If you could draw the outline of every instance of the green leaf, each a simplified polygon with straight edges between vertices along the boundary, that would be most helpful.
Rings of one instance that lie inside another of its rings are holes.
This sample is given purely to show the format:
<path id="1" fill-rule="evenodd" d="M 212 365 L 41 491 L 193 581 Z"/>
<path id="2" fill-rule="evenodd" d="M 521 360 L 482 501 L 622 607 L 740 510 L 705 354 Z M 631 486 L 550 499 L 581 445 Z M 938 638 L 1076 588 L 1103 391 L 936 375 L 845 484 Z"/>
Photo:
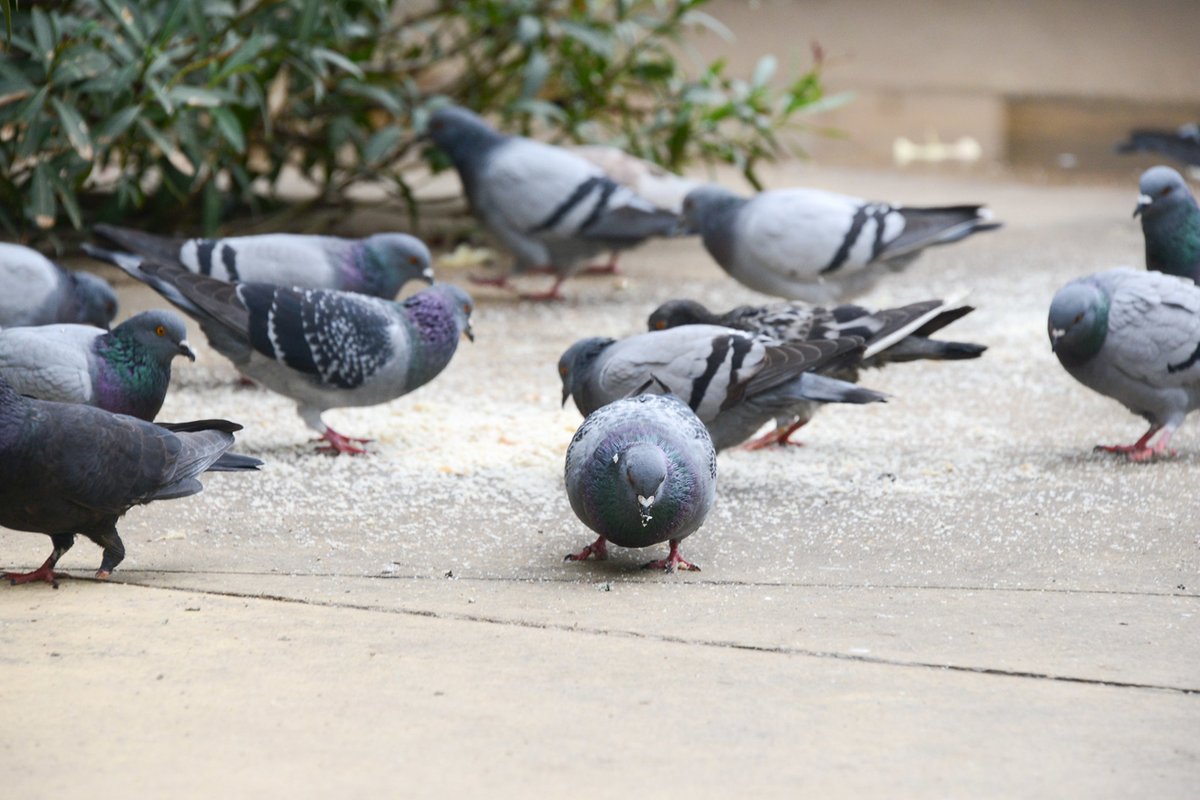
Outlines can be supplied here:
<path id="1" fill-rule="evenodd" d="M 363 149 L 363 159 L 368 164 L 377 164 L 395 148 L 405 137 L 405 132 L 395 125 L 388 125 L 373 134 Z"/>
<path id="2" fill-rule="evenodd" d="M 525 68 L 520 95 L 522 99 L 527 100 L 536 96 L 543 86 L 550 73 L 551 67 L 549 59 L 540 49 L 531 53 Z"/>
<path id="3" fill-rule="evenodd" d="M 94 153 L 92 143 L 87 125 L 76 109 L 68 105 L 57 97 L 53 97 L 51 102 L 58 116 L 68 140 L 75 151 L 84 161 L 91 161 Z"/>
<path id="4" fill-rule="evenodd" d="M 217 107 L 210 111 L 216 123 L 217 128 L 226 141 L 240 154 L 244 153 L 246 148 L 246 140 L 242 126 L 237 117 L 231 110 L 225 107 Z"/>
<path id="5" fill-rule="evenodd" d="M 263 34 L 255 34 L 240 44 L 236 51 L 224 62 L 219 70 L 213 77 L 209 85 L 220 83 L 244 67 L 249 67 L 252 61 L 268 48 L 274 45 L 278 38 L 273 35 Z"/>
<path id="6" fill-rule="evenodd" d="M 567 37 L 576 41 L 593 52 L 606 59 L 612 58 L 614 51 L 614 43 L 612 37 L 594 28 L 573 22 L 564 20 L 560 24 L 561 29 Z"/>
<path id="7" fill-rule="evenodd" d="M 755 87 L 760 87 L 766 85 L 774 75 L 777 67 L 777 60 L 772 54 L 767 54 L 760 59 L 751 78 L 751 85 Z"/>
<path id="8" fill-rule="evenodd" d="M 135 105 L 123 109 L 111 115 L 94 129 L 93 138 L 100 146 L 106 146 L 123 134 L 134 122 L 142 110 L 141 105 Z"/>
<path id="9" fill-rule="evenodd" d="M 195 166 L 179 148 L 176 144 L 169 139 L 144 118 L 137 119 L 138 126 L 155 145 L 171 165 L 181 173 L 189 177 L 195 175 Z"/>
<path id="10" fill-rule="evenodd" d="M 26 211 L 27 215 L 37 227 L 44 230 L 53 227 L 57 214 L 57 209 L 50 177 L 50 172 L 46 163 L 42 162 L 36 166 L 30 180 L 29 191 L 29 200 Z"/>
<path id="11" fill-rule="evenodd" d="M 341 54 L 325 48 L 318 47 L 312 49 L 311 54 L 317 60 L 329 63 L 354 76 L 362 80 L 365 76 L 363 70 L 356 64 L 345 56 Z"/>
<path id="12" fill-rule="evenodd" d="M 186 85 L 176 85 L 166 91 L 166 95 L 172 101 L 188 107 L 214 108 L 236 100 L 236 96 L 227 91 L 210 89 Z"/>
<path id="13" fill-rule="evenodd" d="M 57 196 L 68 216 L 73 227 L 77 230 L 82 229 L 83 225 L 82 213 L 74 191 L 56 172 L 50 172 L 50 179 Z"/>
<path id="14" fill-rule="evenodd" d="M 36 49 L 36 55 L 40 61 L 48 67 L 53 60 L 56 47 L 56 38 L 53 32 L 50 20 L 46 13 L 39 8 L 33 7 L 31 15 L 32 28 Z"/>

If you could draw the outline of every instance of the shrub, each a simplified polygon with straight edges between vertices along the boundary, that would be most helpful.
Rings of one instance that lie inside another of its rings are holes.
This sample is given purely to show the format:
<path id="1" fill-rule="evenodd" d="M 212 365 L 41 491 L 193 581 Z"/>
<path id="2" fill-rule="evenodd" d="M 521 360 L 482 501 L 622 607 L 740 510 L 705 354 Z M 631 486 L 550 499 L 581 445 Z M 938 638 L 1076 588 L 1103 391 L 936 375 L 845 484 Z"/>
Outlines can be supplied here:
<path id="1" fill-rule="evenodd" d="M 50 230 L 65 222 L 78 229 L 98 219 L 114 221 L 136 214 L 140 227 L 163 228 L 199 224 L 209 232 L 231 214 L 265 210 L 279 202 L 273 191 L 282 170 L 290 164 L 315 182 L 320 201 L 339 202 L 352 182 L 382 179 L 413 207 L 411 168 L 424 158 L 442 167 L 418 137 L 431 100 L 443 96 L 473 108 L 498 111 L 505 126 L 561 140 L 609 142 L 674 169 L 693 159 L 734 164 L 754 183 L 756 167 L 784 152 L 775 132 L 840 99 L 823 97 L 819 62 L 781 91 L 769 87 L 776 60 L 766 55 L 750 80 L 736 79 L 718 61 L 689 76 L 682 63 L 682 35 L 696 25 L 722 30 L 719 24 L 700 10 L 706 0 L 439 0 L 418 13 L 397 0 L 79 0 L 13 4 L 0 0 L 12 28 L 0 67 L 0 225 L 17 236 Z"/>

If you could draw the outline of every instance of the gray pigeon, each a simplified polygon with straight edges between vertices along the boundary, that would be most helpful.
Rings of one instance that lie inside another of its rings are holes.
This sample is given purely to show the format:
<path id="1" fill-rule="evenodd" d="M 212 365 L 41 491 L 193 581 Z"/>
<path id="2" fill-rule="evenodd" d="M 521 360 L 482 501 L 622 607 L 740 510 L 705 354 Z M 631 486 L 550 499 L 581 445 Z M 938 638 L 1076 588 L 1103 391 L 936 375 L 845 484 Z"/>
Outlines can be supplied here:
<path id="1" fill-rule="evenodd" d="M 291 288 L 259 283 L 231 284 L 190 272 L 178 266 L 114 255 L 114 261 L 198 321 L 213 348 L 227 357 L 244 376 L 296 401 L 301 419 L 326 442 L 325 450 L 334 453 L 364 454 L 354 443 L 370 440 L 349 438 L 329 428 L 321 419 L 322 412 L 332 408 L 377 405 L 405 395 L 437 376 L 448 365 L 462 335 L 474 340 L 469 318 L 474 304 L 465 291 L 453 285 L 438 283 L 398 303 L 351 292 Z"/>
<path id="2" fill-rule="evenodd" d="M 1191 166 L 1200 166 L 1200 126 L 1192 123 L 1184 125 L 1173 131 L 1157 129 L 1136 129 L 1131 132 L 1129 138 L 1115 147 L 1118 153 L 1157 152 Z"/>
<path id="3" fill-rule="evenodd" d="M 1156 166 L 1145 171 L 1140 178 L 1140 195 L 1134 213 L 1135 217 L 1140 215 L 1144 236 L 1147 269 L 1200 281 L 1200 208 L 1181 175 L 1175 170 L 1165 166 Z"/>
<path id="4" fill-rule="evenodd" d="M 856 336 L 864 341 L 866 348 L 861 363 L 839 364 L 819 370 L 823 374 L 854 383 L 858 381 L 860 367 L 881 367 L 890 363 L 920 360 L 953 360 L 978 358 L 987 348 L 982 345 L 934 340 L 927 337 L 975 309 L 971 307 L 938 299 L 915 303 L 896 308 L 877 311 L 854 305 L 844 305 L 828 308 L 792 301 L 760 306 L 740 306 L 722 314 L 715 314 L 698 302 L 687 300 L 674 300 L 663 304 L 651 314 L 648 323 L 652 331 L 694 324 L 711 324 L 747 331 L 781 344 Z M 790 435 L 808 422 L 821 404 L 813 402 L 798 404 L 790 416 L 778 420 L 777 429 L 748 445 L 751 450 L 773 444 L 787 445 Z"/>
<path id="5" fill-rule="evenodd" d="M 716 453 L 706 427 L 684 403 L 673 396 L 643 395 L 616 401 L 590 413 L 576 433 L 566 454 L 565 483 L 570 503 L 578 518 L 599 535 L 597 539 L 578 553 L 568 555 L 565 560 L 606 559 L 608 540 L 621 547 L 646 547 L 668 540 L 670 548 L 668 558 L 645 563 L 645 568 L 699 570 L 679 555 L 679 542 L 701 526 L 713 503 L 716 480 Z"/>
<path id="6" fill-rule="evenodd" d="M 96 234 L 135 254 L 161 262 L 184 267 L 190 271 L 230 282 L 268 283 L 288 287 L 351 291 L 392 300 L 409 280 L 420 280 L 430 285 L 434 281 L 431 252 L 420 239 L 404 233 L 383 233 L 360 239 L 280 233 L 213 239 L 172 239 L 100 223 L 95 228 Z M 103 259 L 106 251 L 85 246 L 85 251 Z"/>
<path id="7" fill-rule="evenodd" d="M 18 393 L 42 400 L 92 405 L 114 413 L 126 414 L 151 422 L 162 406 L 171 377 L 171 361 L 181 354 L 194 361 L 196 356 L 187 342 L 185 323 L 179 315 L 165 309 L 141 313 L 118 325 L 111 332 L 85 325 L 57 325 L 11 328 L 0 331 L 0 373 Z"/>
<path id="8" fill-rule="evenodd" d="M 1048 330 L 1052 348 L 1065 369 L 1082 384 L 1117 401 L 1150 423 L 1150 429 L 1133 445 L 1099 446 L 1095 449 L 1126 454 L 1134 461 L 1143 461 L 1167 453 L 1171 437 L 1189 412 L 1200 406 L 1200 287 L 1188 280 L 1155 272 L 1120 268 L 1075 279 L 1057 292 L 1049 309 Z M 1148 443 L 1160 430 L 1164 431 L 1153 446 Z"/>
<path id="9" fill-rule="evenodd" d="M 621 339 L 591 338 L 578 341 L 560 357 L 558 368 L 563 385 L 563 404 L 571 396 L 584 416 L 614 401 L 643 392 L 672 393 L 684 401 L 705 424 L 718 450 L 739 444 L 772 419 L 791 414 L 798 404 L 814 401 L 855 403 L 882 402 L 885 395 L 812 372 L 842 360 L 857 361 L 863 350 L 862 339 L 854 337 L 778 345 L 744 332 L 712 325 L 689 325 Z"/>
<path id="10" fill-rule="evenodd" d="M 958 241 L 974 233 L 998 227 L 985 207 L 974 205 L 922 208 L 906 208 L 813 189 L 799 188 L 765 191 L 747 200 L 721 187 L 710 185 L 691 190 L 684 202 L 684 214 L 688 227 L 700 233 L 707 251 L 730 276 L 752 289 L 771 295 L 825 304 L 868 290 L 881 275 L 904 268 L 926 247 Z"/>
<path id="11" fill-rule="evenodd" d="M 112 288 L 101 278 L 86 272 L 68 272 L 36 251 L 20 245 L 0 243 L 0 327 L 30 326 L 57 323 L 83 323 L 107 329 L 117 312 L 117 297 Z"/>
<path id="12" fill-rule="evenodd" d="M 126 554 L 115 523 L 133 505 L 197 494 L 203 489 L 197 477 L 205 471 L 255 471 L 262 461 L 228 452 L 241 425 L 218 419 L 172 425 L 158 425 L 88 406 L 40 401 L 22 397 L 0 376 L 0 527 L 47 534 L 53 541 L 53 553 L 39 569 L 26 574 L 4 573 L 14 584 L 45 580 L 57 587 L 56 563 L 73 545 L 76 534 L 83 534 L 104 549 L 97 578 L 107 578 Z"/>
<path id="13" fill-rule="evenodd" d="M 455 165 L 473 213 L 514 257 L 514 273 L 551 269 L 557 276 L 553 287 L 546 293 L 526 296 L 530 299 L 559 299 L 559 286 L 583 267 L 586 260 L 604 252 L 631 248 L 654 236 L 676 235 L 679 231 L 679 216 L 657 207 L 606 176 L 600 167 L 565 149 L 526 138 L 501 134 L 472 112 L 449 105 L 432 114 L 427 133 Z M 506 285 L 507 277 L 479 282 Z"/>

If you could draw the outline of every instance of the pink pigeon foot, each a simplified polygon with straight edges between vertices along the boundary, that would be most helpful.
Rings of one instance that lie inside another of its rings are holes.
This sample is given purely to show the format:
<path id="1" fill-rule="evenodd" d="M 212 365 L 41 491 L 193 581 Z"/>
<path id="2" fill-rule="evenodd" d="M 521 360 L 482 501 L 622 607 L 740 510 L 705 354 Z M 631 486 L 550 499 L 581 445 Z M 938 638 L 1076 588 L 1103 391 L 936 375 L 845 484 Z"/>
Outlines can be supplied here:
<path id="1" fill-rule="evenodd" d="M 342 454 L 357 455 L 367 454 L 364 448 L 357 447 L 354 443 L 367 443 L 373 440 L 345 436 L 327 427 L 320 440 L 326 442 L 317 450 L 334 455 Z"/>
<path id="2" fill-rule="evenodd" d="M 1176 451 L 1168 448 L 1173 431 L 1166 432 L 1153 447 L 1148 444 L 1149 440 L 1160 430 L 1160 426 L 1154 426 L 1136 442 L 1130 445 L 1096 445 L 1094 451 L 1124 454 L 1133 462 L 1145 462 L 1157 457 L 1178 455 Z"/>
<path id="3" fill-rule="evenodd" d="M 614 276 L 623 274 L 618 263 L 618 254 L 614 251 L 606 263 L 589 266 L 583 270 L 580 274 L 591 276 Z"/>
<path id="4" fill-rule="evenodd" d="M 58 580 L 70 578 L 69 574 L 54 571 L 53 566 L 55 562 L 55 558 L 50 558 L 40 567 L 32 572 L 24 573 L 14 573 L 6 572 L 2 575 L 10 581 L 12 585 L 31 583 L 40 581 L 50 583 L 53 588 L 58 589 Z"/>
<path id="5" fill-rule="evenodd" d="M 607 541 L 604 536 L 600 536 L 591 544 L 582 549 L 580 552 L 569 554 L 564 557 L 564 561 L 584 561 L 593 555 L 597 561 L 607 560 Z"/>
<path id="6" fill-rule="evenodd" d="M 807 424 L 808 420 L 804 420 L 783 428 L 777 428 L 761 437 L 746 444 L 743 449 L 750 450 L 763 449 L 772 445 L 787 446 L 803 446 L 802 442 L 789 441 L 789 437 L 797 430 Z"/>
<path id="7" fill-rule="evenodd" d="M 565 278 L 559 277 L 554 283 L 550 289 L 545 292 L 532 294 L 524 293 L 519 294 L 519 297 L 524 300 L 541 301 L 552 301 L 565 299 L 559 290 Z"/>
<path id="8" fill-rule="evenodd" d="M 669 573 L 672 573 L 679 569 L 686 571 L 701 571 L 698 566 L 687 561 L 682 558 L 679 553 L 679 541 L 672 539 L 669 543 L 670 547 L 669 556 L 665 559 L 661 559 L 648 562 L 642 566 L 645 569 L 662 569 Z"/>

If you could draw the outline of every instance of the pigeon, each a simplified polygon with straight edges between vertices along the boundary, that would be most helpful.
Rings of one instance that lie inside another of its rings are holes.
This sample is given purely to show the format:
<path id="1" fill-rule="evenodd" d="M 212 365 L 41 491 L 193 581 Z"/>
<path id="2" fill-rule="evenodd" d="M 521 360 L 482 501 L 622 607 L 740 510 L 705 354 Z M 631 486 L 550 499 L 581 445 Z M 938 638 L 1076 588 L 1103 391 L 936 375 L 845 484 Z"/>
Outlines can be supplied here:
<path id="1" fill-rule="evenodd" d="M 776 296 L 826 305 L 867 290 L 885 272 L 902 270 L 927 247 L 957 241 L 977 232 L 996 228 L 987 209 L 978 205 L 919 208 L 899 207 L 813 189 L 794 188 L 761 192 L 749 200 L 714 184 L 693 189 L 685 198 L 683 211 L 687 227 L 700 233 L 707 251 L 729 275 L 751 289 Z"/>
<path id="2" fill-rule="evenodd" d="M 1150 429 L 1132 445 L 1099 446 L 1095 449 L 1124 454 L 1136 462 L 1175 452 L 1168 449 L 1171 438 L 1188 413 L 1200 406 L 1200 287 L 1188 280 L 1156 272 L 1135 270 L 1127 267 L 1097 273 L 1071 281 L 1055 294 L 1049 310 L 1048 331 L 1052 349 L 1069 374 L 1088 388 L 1114 399 L 1150 423 Z M 1152 446 L 1149 441 L 1162 430 L 1162 434 Z"/>
<path id="3" fill-rule="evenodd" d="M 112 287 L 100 277 L 81 271 L 69 272 L 32 249 L 16 244 L 0 243 L 0 327 L 30 326 L 57 323 L 83 323 L 107 329 L 117 312 L 118 302 Z"/>
<path id="4" fill-rule="evenodd" d="M 54 551 L 41 567 L 29 573 L 3 573 L 13 584 L 44 581 L 56 586 L 63 574 L 54 571 L 57 562 L 72 547 L 76 534 L 85 535 L 104 550 L 96 578 L 108 578 L 126 553 L 115 523 L 133 505 L 188 496 L 203 491 L 197 476 L 206 471 L 254 471 L 263 463 L 257 459 L 228 452 L 241 425 L 223 420 L 209 420 L 171 425 L 155 424 L 89 406 L 42 401 L 20 396 L 0 375 L 0 527 L 50 535 Z"/>
<path id="5" fill-rule="evenodd" d="M 183 267 L 193 272 L 226 281 L 268 283 L 288 287 L 351 291 L 392 300 L 409 280 L 420 280 L 429 285 L 434 281 L 431 252 L 420 239 L 404 233 L 381 233 L 362 239 L 279 233 L 215 239 L 172 239 L 101 223 L 93 230 L 101 237 L 134 254 Z M 104 250 L 85 245 L 85 251 L 105 261 Z"/>
<path id="6" fill-rule="evenodd" d="M 10 328 L 0 332 L 0 372 L 17 393 L 43 400 L 91 405 L 113 412 L 152 421 L 160 410 L 170 381 L 172 360 L 181 354 L 193 361 L 197 358 L 187 342 L 185 323 L 179 315 L 167 310 L 142 312 L 117 326 L 110 332 L 86 325 L 56 325 Z"/>
<path id="7" fill-rule="evenodd" d="M 857 361 L 864 348 L 858 336 L 778 345 L 744 332 L 712 325 L 690 325 L 627 337 L 621 341 L 597 337 L 579 340 L 565 351 L 557 364 L 563 387 L 563 405 L 570 396 L 585 417 L 606 404 L 641 392 L 672 393 L 684 401 L 705 424 L 718 451 L 742 443 L 769 420 L 787 415 L 799 404 L 808 401 L 864 403 L 885 401 L 884 394 L 812 372 L 842 360 Z"/>
<path id="8" fill-rule="evenodd" d="M 353 443 L 370 441 L 341 435 L 322 422 L 321 413 L 333 408 L 382 404 L 406 394 L 436 377 L 449 363 L 462 336 L 474 339 L 470 321 L 473 301 L 461 288 L 438 282 L 398 303 L 351 292 L 292 288 L 260 283 L 231 284 L 188 271 L 179 266 L 109 253 L 116 263 L 137 279 L 146 283 L 198 322 L 212 347 L 229 359 L 242 375 L 296 401 L 300 418 L 326 442 L 322 449 L 333 454 L 362 454 L 367 452 Z"/>
<path id="9" fill-rule="evenodd" d="M 563 282 L 583 268 L 583 262 L 597 254 L 631 248 L 654 236 L 671 236 L 681 231 L 678 215 L 655 206 L 606 176 L 600 167 L 564 148 L 498 132 L 471 111 L 455 106 L 444 106 L 431 116 L 427 133 L 436 145 L 445 152 L 456 169 L 473 212 L 496 239 L 515 256 L 513 272 L 551 271 L 557 276 L 551 289 L 541 294 L 523 295 L 528 299 L 561 299 L 560 288 Z M 507 276 L 496 279 L 476 279 L 476 282 L 507 286 Z"/>
<path id="10" fill-rule="evenodd" d="M 1181 175 L 1175 170 L 1165 166 L 1156 166 L 1145 171 L 1140 178 L 1140 195 L 1134 213 L 1135 218 L 1140 215 L 1145 242 L 1146 264 L 1147 269 L 1200 281 L 1200 208 Z"/>
<path id="11" fill-rule="evenodd" d="M 936 340 L 927 337 L 974 310 L 971 306 L 935 299 L 880 311 L 853 305 L 844 305 L 828 308 L 792 301 L 760 306 L 741 306 L 722 314 L 715 314 L 698 302 L 687 300 L 674 300 L 663 304 L 652 313 L 648 321 L 650 330 L 659 330 L 692 324 L 713 324 L 747 331 L 781 344 L 855 336 L 863 340 L 866 347 L 861 363 L 840 365 L 820 370 L 823 374 L 854 383 L 858 381 L 860 367 L 881 367 L 889 363 L 919 360 L 952 360 L 977 358 L 987 349 L 984 345 Z M 787 445 L 791 435 L 810 420 L 820 403 L 805 403 L 796 406 L 793 414 L 779 420 L 776 430 L 747 445 L 750 450 L 773 444 Z"/>
<path id="12" fill-rule="evenodd" d="M 1116 145 L 1117 153 L 1154 152 L 1160 153 L 1190 166 L 1200 166 L 1200 125 L 1189 123 L 1173 131 L 1154 129 L 1134 129 L 1127 140 Z"/>
<path id="13" fill-rule="evenodd" d="M 565 560 L 582 561 L 593 555 L 598 561 L 607 558 L 607 541 L 622 547 L 646 547 L 665 541 L 669 542 L 669 557 L 644 564 L 645 568 L 700 570 L 679 555 L 680 541 L 701 527 L 715 497 L 716 473 L 716 452 L 705 426 L 682 401 L 671 395 L 644 394 L 612 402 L 589 415 L 575 434 L 566 454 L 565 484 L 572 509 L 581 521 L 598 534 L 598 538 L 580 552 L 567 555 Z"/>

